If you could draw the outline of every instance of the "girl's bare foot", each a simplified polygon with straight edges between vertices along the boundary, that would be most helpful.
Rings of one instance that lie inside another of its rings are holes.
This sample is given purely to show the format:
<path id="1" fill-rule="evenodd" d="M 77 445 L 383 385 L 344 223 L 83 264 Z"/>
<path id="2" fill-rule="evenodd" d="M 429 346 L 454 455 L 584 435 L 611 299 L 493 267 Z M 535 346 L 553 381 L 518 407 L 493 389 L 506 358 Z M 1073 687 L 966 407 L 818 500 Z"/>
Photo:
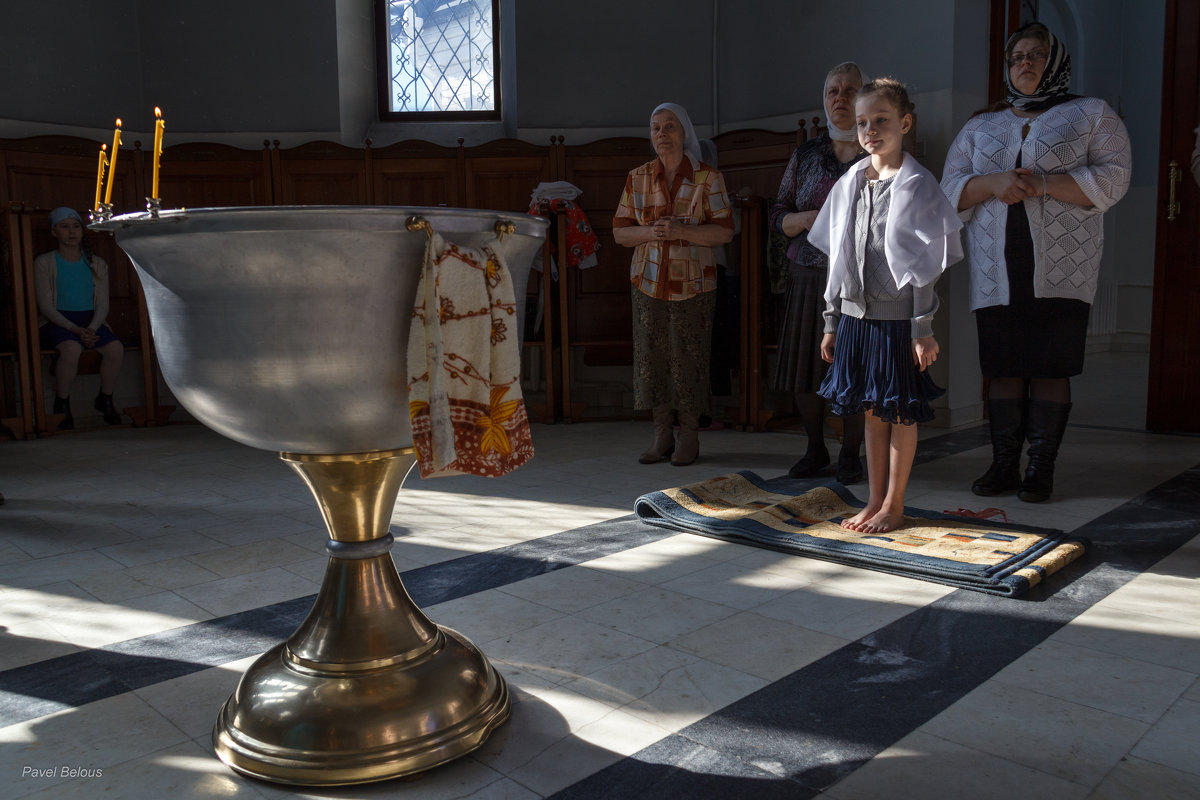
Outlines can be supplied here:
<path id="1" fill-rule="evenodd" d="M 849 530 L 860 531 L 865 523 L 877 515 L 882 504 L 869 504 L 861 510 L 858 514 L 841 522 L 841 527 Z"/>
<path id="2" fill-rule="evenodd" d="M 866 533 L 884 533 L 896 530 L 904 525 L 904 518 L 902 513 L 898 513 L 887 510 L 881 510 L 868 520 L 861 524 L 856 530 Z"/>

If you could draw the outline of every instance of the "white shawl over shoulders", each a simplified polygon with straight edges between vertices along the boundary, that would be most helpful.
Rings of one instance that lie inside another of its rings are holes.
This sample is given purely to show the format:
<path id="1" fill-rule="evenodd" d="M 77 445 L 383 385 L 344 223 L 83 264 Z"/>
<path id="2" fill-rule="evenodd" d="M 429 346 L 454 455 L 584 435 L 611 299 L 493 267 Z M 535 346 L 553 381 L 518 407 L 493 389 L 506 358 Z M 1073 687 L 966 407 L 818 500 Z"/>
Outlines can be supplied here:
<path id="1" fill-rule="evenodd" d="M 898 289 L 910 283 L 918 287 L 933 283 L 948 266 L 960 260 L 963 254 L 959 232 L 962 222 L 942 191 L 937 179 L 909 154 L 905 153 L 901 167 L 894 180 L 883 249 Z M 829 255 L 830 269 L 825 298 L 831 302 L 838 294 L 846 276 L 856 268 L 852 231 L 855 197 L 871 159 L 863 159 L 857 163 L 835 184 L 809 232 L 808 241 Z"/>

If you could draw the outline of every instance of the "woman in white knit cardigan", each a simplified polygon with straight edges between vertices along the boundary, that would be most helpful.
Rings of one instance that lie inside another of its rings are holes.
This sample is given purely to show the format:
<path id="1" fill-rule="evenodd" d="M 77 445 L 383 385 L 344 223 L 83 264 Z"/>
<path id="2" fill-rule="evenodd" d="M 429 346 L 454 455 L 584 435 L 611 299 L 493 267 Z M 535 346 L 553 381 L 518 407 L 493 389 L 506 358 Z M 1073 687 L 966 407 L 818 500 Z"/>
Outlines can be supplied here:
<path id="1" fill-rule="evenodd" d="M 1130 144 L 1124 123 L 1102 99 L 1069 95 L 1070 58 L 1062 45 L 1044 25 L 1031 23 L 1012 34 L 1005 47 L 1007 102 L 1003 109 L 981 114 L 968 121 L 953 143 L 943 171 L 942 188 L 966 222 L 972 310 L 976 312 L 981 368 L 990 385 L 988 403 L 993 451 L 993 464 L 971 487 L 976 494 L 990 496 L 1016 489 L 1021 500 L 1038 503 L 1052 493 L 1054 465 L 1071 406 L 1070 377 L 1082 372 L 1088 315 L 1097 285 L 1103 239 L 1103 212 L 1116 203 L 1128 189 L 1131 165 Z M 1029 460 L 1023 477 L 1020 472 L 1021 448 L 1029 440 Z"/>

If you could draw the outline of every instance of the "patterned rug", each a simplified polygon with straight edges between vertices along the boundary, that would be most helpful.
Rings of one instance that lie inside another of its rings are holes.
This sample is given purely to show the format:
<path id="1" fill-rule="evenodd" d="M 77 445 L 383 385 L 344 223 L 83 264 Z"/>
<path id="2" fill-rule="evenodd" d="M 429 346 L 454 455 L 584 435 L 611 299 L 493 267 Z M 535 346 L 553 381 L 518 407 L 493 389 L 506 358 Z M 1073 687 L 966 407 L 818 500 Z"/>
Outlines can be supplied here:
<path id="1" fill-rule="evenodd" d="M 952 515 L 905 507 L 905 526 L 885 534 L 860 533 L 839 527 L 841 520 L 858 512 L 864 505 L 845 487 L 835 481 L 815 488 L 796 489 L 798 481 L 786 478 L 766 480 L 752 472 L 742 471 L 691 485 L 649 493 L 637 499 L 634 513 L 649 524 L 998 595 L 1019 596 L 1084 553 L 1084 542 L 1066 538 L 1064 532 Z"/>

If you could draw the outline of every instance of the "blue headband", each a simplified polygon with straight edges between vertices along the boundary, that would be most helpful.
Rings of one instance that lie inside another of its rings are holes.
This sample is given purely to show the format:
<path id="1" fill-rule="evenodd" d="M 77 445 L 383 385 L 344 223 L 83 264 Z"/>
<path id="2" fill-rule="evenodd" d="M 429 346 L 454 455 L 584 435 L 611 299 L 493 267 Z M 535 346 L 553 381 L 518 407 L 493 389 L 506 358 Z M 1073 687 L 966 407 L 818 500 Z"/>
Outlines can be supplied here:
<path id="1" fill-rule="evenodd" d="M 82 226 L 83 222 L 81 217 L 75 210 L 68 207 L 60 207 L 53 210 L 49 215 L 50 227 L 52 229 L 61 222 L 69 218 L 73 218 L 78 221 Z"/>

